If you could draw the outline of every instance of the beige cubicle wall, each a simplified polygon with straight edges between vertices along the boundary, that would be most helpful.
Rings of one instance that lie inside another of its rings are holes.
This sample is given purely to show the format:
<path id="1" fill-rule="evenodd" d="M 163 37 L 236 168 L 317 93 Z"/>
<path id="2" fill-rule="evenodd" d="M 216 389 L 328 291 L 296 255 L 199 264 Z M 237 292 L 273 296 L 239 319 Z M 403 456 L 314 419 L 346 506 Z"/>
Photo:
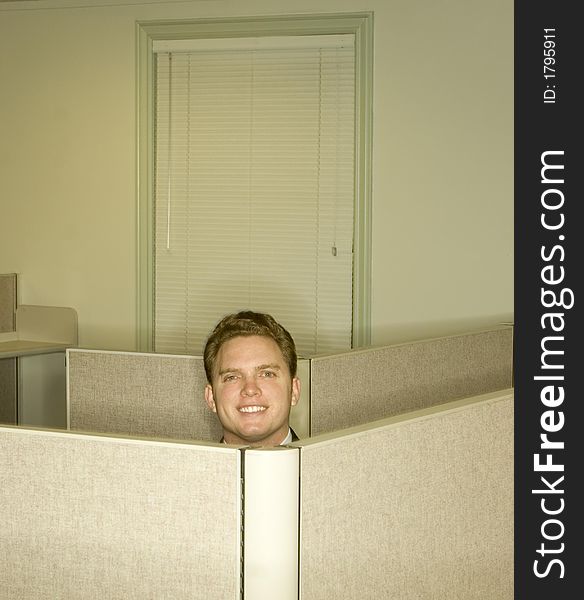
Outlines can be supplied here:
<path id="1" fill-rule="evenodd" d="M 302 600 L 376 600 L 383 598 L 406 600 L 434 599 L 447 600 L 511 600 L 513 596 L 513 391 L 500 392 L 457 401 L 293 444 L 301 448 L 301 466 L 300 590 Z"/>
<path id="2" fill-rule="evenodd" d="M 13 357 L 4 358 L 0 357 L 0 423 L 17 423 L 17 359 Z M 3 338 L 11 337 L 16 328 L 17 284 L 17 274 L 0 274 L 0 348 Z"/>
<path id="3" fill-rule="evenodd" d="M 511 600 L 513 596 L 513 393 L 512 389 L 460 400 L 276 448 L 254 449 L 212 444 L 0 427 L 0 520 L 0 599 L 65 598 L 69 600 L 167 598 L 261 600 L 376 599 Z"/>
<path id="4" fill-rule="evenodd" d="M 207 382 L 202 357 L 186 355 L 167 355 L 163 354 L 72 349 L 67 352 L 67 382 L 68 428 L 72 430 L 121 434 L 161 438 L 218 441 L 222 436 L 222 431 L 216 416 L 208 408 L 204 400 L 204 389 Z M 299 437 L 308 437 L 308 386 L 306 386 L 298 405 L 292 409 L 291 424 Z M 299 360 L 299 373 L 308 379 L 308 361 Z"/>
<path id="5" fill-rule="evenodd" d="M 359 349 L 337 354 L 313 357 L 310 362 L 311 436 L 358 425 L 402 413 L 457 399 L 512 387 L 513 383 L 513 329 L 507 325 L 488 330 L 385 347 Z"/>
<path id="6" fill-rule="evenodd" d="M 68 350 L 67 355 L 67 397 L 69 417 L 68 425 L 71 430 L 88 431 L 184 440 L 218 441 L 221 437 L 221 429 L 216 417 L 205 405 L 203 392 L 206 381 L 202 359 L 192 356 L 82 350 Z"/>
<path id="7" fill-rule="evenodd" d="M 17 304 L 17 274 L 0 274 L 0 334 L 8 333 L 15 331 L 16 327 L 15 316 Z"/>
<path id="8" fill-rule="evenodd" d="M 13 424 L 17 423 L 17 370 L 16 359 L 9 358 L 7 359 L 0 359 L 0 423 Z"/>
<path id="9" fill-rule="evenodd" d="M 447 401 L 511 387 L 513 366 L 512 327 L 499 327 L 489 330 L 386 347 L 359 349 L 337 354 L 299 359 L 298 372 L 303 386 L 300 401 L 291 411 L 290 424 L 300 438 L 353 426 Z M 203 399 L 206 382 L 202 356 L 72 349 L 67 352 L 67 376 L 68 427 L 73 430 L 102 432 L 165 438 L 217 441 L 221 436 L 221 430 L 215 415 L 209 411 Z"/>
<path id="10" fill-rule="evenodd" d="M 0 427 L 0 518 L 0 599 L 5 600 L 36 600 L 44 598 L 73 600 L 171 598 L 175 600 L 240 600 L 241 550 L 241 452 L 233 447 L 128 439 L 6 427 Z"/>

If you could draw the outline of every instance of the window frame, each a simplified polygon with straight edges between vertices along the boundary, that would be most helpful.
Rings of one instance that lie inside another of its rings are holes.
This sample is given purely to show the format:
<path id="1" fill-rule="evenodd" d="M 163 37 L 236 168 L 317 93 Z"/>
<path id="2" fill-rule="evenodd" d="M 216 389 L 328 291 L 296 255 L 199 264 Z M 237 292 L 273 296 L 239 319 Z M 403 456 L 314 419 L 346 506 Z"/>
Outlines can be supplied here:
<path id="1" fill-rule="evenodd" d="M 153 40 L 295 35 L 355 34 L 355 95 L 356 122 L 355 133 L 355 189 L 353 275 L 353 348 L 370 345 L 371 251 L 371 188 L 373 12 L 344 14 L 225 19 L 208 19 L 169 21 L 148 21 L 136 23 L 137 58 L 137 165 L 137 311 L 136 346 L 138 351 L 153 352 L 154 310 L 154 254 L 153 247 L 154 225 L 154 67 Z"/>

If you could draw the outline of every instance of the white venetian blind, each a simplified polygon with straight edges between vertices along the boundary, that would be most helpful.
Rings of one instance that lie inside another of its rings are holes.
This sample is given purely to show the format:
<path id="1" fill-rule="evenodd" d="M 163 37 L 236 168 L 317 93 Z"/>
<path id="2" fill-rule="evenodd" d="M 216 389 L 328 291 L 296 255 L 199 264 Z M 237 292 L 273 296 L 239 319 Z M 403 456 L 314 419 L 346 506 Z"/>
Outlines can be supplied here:
<path id="1" fill-rule="evenodd" d="M 351 348 L 352 325 L 355 93 L 353 36 L 304 36 L 299 37 L 222 40 L 199 40 L 170 47 L 170 42 L 159 42 L 156 55 L 154 313 L 154 345 L 156 352 L 183 352 L 199 354 L 212 327 L 225 314 L 246 308 L 271 314 L 291 332 L 301 355 Z"/>

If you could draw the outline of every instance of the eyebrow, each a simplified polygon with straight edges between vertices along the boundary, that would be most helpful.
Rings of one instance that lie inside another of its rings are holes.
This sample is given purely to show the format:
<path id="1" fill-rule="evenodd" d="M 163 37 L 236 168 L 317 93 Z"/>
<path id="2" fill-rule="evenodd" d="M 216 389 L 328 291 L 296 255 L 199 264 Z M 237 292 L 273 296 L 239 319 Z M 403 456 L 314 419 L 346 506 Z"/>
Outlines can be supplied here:
<path id="1" fill-rule="evenodd" d="M 256 367 L 256 371 L 258 371 L 267 369 L 276 370 L 281 370 L 281 366 L 275 363 L 270 363 L 272 364 L 266 364 Z"/>
<path id="2" fill-rule="evenodd" d="M 275 363 L 270 363 L 268 364 L 263 364 L 255 367 L 255 371 L 261 371 L 267 369 L 282 371 L 282 367 Z M 224 375 L 228 373 L 240 373 L 242 369 L 236 368 L 226 368 L 222 369 L 218 372 L 218 376 Z"/>

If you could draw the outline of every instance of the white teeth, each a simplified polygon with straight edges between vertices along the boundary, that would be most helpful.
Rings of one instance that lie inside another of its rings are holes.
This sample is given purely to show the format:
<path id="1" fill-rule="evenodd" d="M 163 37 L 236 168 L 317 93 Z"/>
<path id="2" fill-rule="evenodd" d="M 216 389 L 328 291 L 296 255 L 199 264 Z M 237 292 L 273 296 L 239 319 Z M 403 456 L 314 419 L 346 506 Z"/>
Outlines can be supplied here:
<path id="1" fill-rule="evenodd" d="M 263 406 L 247 406 L 239 409 L 240 412 L 249 413 L 255 413 L 264 411 L 267 408 Z"/>

